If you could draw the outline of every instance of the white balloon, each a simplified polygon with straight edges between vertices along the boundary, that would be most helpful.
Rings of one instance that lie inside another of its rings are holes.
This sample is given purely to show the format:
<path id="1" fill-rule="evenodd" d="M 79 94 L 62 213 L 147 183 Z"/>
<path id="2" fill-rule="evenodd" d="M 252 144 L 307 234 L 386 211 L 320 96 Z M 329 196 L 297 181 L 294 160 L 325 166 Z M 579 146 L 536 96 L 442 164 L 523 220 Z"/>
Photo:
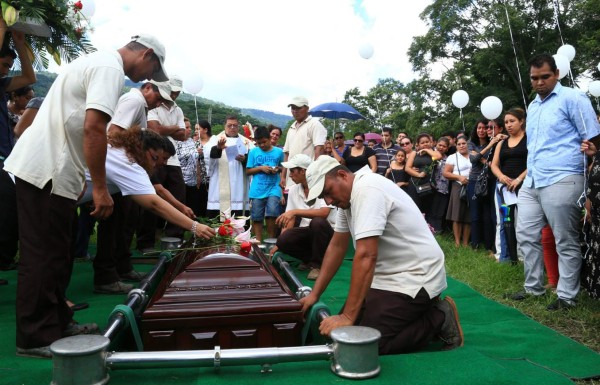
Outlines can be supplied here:
<path id="1" fill-rule="evenodd" d="M 194 95 L 200 93 L 200 92 L 203 88 L 203 81 L 201 77 L 196 77 L 196 78 L 188 80 L 184 83 L 185 85 L 185 89 L 189 92 Z"/>
<path id="2" fill-rule="evenodd" d="M 575 48 L 572 45 L 566 44 L 558 48 L 557 53 L 558 55 L 562 55 L 568 58 L 569 62 L 573 60 L 575 56 L 576 52 Z"/>
<path id="3" fill-rule="evenodd" d="M 488 96 L 482 101 L 481 106 L 481 111 L 484 116 L 488 119 L 496 119 L 502 113 L 503 105 L 501 101 L 498 97 L 494 96 Z"/>
<path id="4" fill-rule="evenodd" d="M 589 93 L 595 97 L 600 97 L 600 81 L 598 80 L 596 80 L 591 82 L 590 81 L 588 89 Z"/>
<path id="5" fill-rule="evenodd" d="M 453 93 L 452 98 L 452 102 L 454 106 L 460 109 L 464 108 L 468 103 L 469 101 L 469 96 L 467 92 L 463 90 L 458 90 Z"/>
<path id="6" fill-rule="evenodd" d="M 559 71 L 559 79 L 561 79 L 565 77 L 570 71 L 570 64 L 569 60 L 566 56 L 558 54 L 552 55 L 555 60 L 557 67 Z"/>
<path id="7" fill-rule="evenodd" d="M 372 44 L 368 42 L 364 42 L 360 45 L 359 50 L 359 54 L 362 58 L 366 59 L 370 59 L 373 56 L 374 52 L 374 48 Z"/>
<path id="8" fill-rule="evenodd" d="M 89 20 L 95 13 L 95 5 L 94 0 L 82 0 L 82 4 L 83 6 L 81 10 L 81 13 Z"/>
<path id="9" fill-rule="evenodd" d="M 600 62 L 597 67 L 598 69 L 599 72 L 600 70 Z"/>

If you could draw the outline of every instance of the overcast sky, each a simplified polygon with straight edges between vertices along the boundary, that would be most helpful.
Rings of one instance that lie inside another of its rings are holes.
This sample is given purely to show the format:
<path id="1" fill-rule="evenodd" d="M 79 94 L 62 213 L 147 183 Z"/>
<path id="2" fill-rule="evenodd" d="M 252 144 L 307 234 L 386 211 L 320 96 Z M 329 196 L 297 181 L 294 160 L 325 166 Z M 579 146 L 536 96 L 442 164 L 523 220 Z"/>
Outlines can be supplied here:
<path id="1" fill-rule="evenodd" d="M 289 115 L 288 103 L 293 96 L 307 96 L 311 106 L 326 102 L 340 101 L 348 88 L 359 87 L 363 92 L 374 86 L 379 78 L 391 77 L 406 83 L 414 78 L 406 53 L 414 36 L 425 34 L 427 27 L 418 16 L 430 1 L 354 0 L 306 0 L 300 1 L 278 0 L 200 0 L 178 1 L 132 0 L 95 0 L 95 13 L 91 19 L 95 30 L 90 36 L 92 44 L 99 49 L 116 49 L 124 45 L 133 34 L 152 33 L 166 45 L 166 69 L 169 74 L 178 74 L 189 84 L 202 80 L 204 85 L 199 95 L 231 106 L 260 109 Z M 359 47 L 366 42 L 374 47 L 374 55 L 369 59 L 363 59 L 359 54 Z"/>

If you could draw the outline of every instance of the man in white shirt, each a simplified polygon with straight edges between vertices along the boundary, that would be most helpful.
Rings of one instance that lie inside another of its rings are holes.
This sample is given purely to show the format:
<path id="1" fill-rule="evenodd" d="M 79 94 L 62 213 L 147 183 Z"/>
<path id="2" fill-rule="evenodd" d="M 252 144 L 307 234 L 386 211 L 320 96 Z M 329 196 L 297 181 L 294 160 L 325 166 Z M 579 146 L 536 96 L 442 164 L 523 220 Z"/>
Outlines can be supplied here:
<path id="1" fill-rule="evenodd" d="M 286 161 L 295 155 L 301 153 L 306 154 L 314 160 L 324 153 L 324 145 L 327 138 L 327 132 L 325 128 L 319 120 L 309 115 L 309 105 L 308 100 L 304 97 L 294 97 L 288 105 L 291 109 L 292 115 L 295 121 L 288 130 L 284 147 L 284 161 Z M 281 186 L 287 189 L 294 184 L 284 168 L 283 173 L 283 179 L 286 180 L 286 186 Z"/>
<path id="2" fill-rule="evenodd" d="M 354 174 L 331 157 L 321 156 L 307 168 L 308 201 L 321 197 L 329 204 L 339 208 L 333 237 L 326 252 L 319 276 L 311 293 L 301 300 L 305 311 L 316 302 L 324 291 L 343 261 L 351 235 L 355 245 L 355 249 L 349 293 L 345 304 L 339 315 L 329 317 L 321 323 L 320 330 L 325 336 L 340 326 L 357 325 L 373 327 L 381 332 L 382 336 L 379 345 L 379 354 L 394 354 L 418 351 L 438 336 L 444 343 L 442 350 L 449 350 L 463 345 L 463 335 L 454 301 L 448 297 L 440 301 L 440 294 L 447 287 L 443 253 L 432 234 L 420 211 L 409 196 L 391 181 L 371 171 L 367 166 Z"/>
<path id="3" fill-rule="evenodd" d="M 324 254 L 333 235 L 333 228 L 328 220 L 331 210 L 322 199 L 317 199 L 309 205 L 306 200 L 309 191 L 306 179 L 306 170 L 313 160 L 306 154 L 296 154 L 287 162 L 283 162 L 282 166 L 289 170 L 289 175 L 294 183 L 289 190 L 286 211 L 276 219 L 276 224 L 283 228 L 275 246 L 271 250 L 271 254 L 278 250 L 302 261 L 301 269 L 310 269 L 307 279 L 312 280 L 317 279 Z"/>
<path id="4" fill-rule="evenodd" d="M 51 358 L 49 344 L 68 335 L 87 333 L 98 329 L 96 324 L 79 325 L 73 322 L 73 313 L 64 300 L 68 277 L 72 261 L 70 257 L 71 232 L 77 198 L 83 190 L 86 166 L 89 170 L 94 184 L 92 193 L 95 207 L 91 214 L 102 220 L 112 213 L 113 203 L 105 181 L 105 162 L 107 146 L 106 131 L 107 125 L 114 113 L 124 82 L 124 74 L 135 82 L 153 78 L 159 80 L 168 79 L 164 70 L 165 47 L 152 35 L 137 35 L 125 46 L 114 52 L 97 52 L 75 59 L 55 80 L 31 126 L 23 133 L 5 164 L 5 169 L 15 175 L 19 218 L 20 249 L 19 274 L 16 304 L 16 333 L 17 355 Z"/>
<path id="5" fill-rule="evenodd" d="M 148 111 L 148 128 L 166 137 L 176 146 L 176 142 L 185 140 L 185 128 L 184 115 L 181 109 L 175 102 L 182 90 L 182 80 L 176 75 L 172 75 L 169 80 L 168 85 L 170 89 L 170 96 L 173 102 L 165 102 L 155 109 Z M 157 176 L 164 187 L 180 202 L 185 203 L 185 196 L 186 192 L 184 180 L 178 156 L 176 155 L 170 158 L 166 166 L 162 168 L 160 172 Z M 155 243 L 155 234 L 154 229 L 150 228 L 150 224 L 155 224 L 158 219 L 156 216 L 145 213 L 144 218 L 146 232 L 142 235 L 138 241 L 138 249 L 152 248 Z M 165 236 L 174 237 L 183 239 L 183 229 L 167 222 L 164 232 Z"/>

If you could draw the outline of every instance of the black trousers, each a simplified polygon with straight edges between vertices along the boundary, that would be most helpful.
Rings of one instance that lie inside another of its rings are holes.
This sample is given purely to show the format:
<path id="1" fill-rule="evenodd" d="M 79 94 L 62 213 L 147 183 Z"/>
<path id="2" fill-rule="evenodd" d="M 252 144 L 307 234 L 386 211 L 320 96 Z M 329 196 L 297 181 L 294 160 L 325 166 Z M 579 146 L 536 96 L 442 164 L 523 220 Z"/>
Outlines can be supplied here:
<path id="1" fill-rule="evenodd" d="M 436 190 L 433 194 L 432 204 L 430 210 L 430 222 L 429 222 L 436 232 L 442 231 L 444 229 L 446 213 L 448 208 L 449 198 L 449 194 L 443 194 L 437 191 Z"/>
<path id="2" fill-rule="evenodd" d="M 379 354 L 394 354 L 414 352 L 422 349 L 437 336 L 445 319 L 444 313 L 433 306 L 438 301 L 440 297 L 431 298 L 423 287 L 414 299 L 405 294 L 370 288 L 361 309 L 361 314 L 357 320 L 356 325 L 372 327 L 380 331 L 382 336 L 379 342 Z"/>
<path id="3" fill-rule="evenodd" d="M 162 181 L 162 185 L 179 201 L 185 204 L 186 200 L 186 185 L 185 185 L 182 172 L 181 167 L 177 166 L 166 166 L 161 168 L 159 174 L 165 173 L 159 177 Z M 176 237 L 183 239 L 184 230 L 178 226 L 165 221 L 161 218 L 158 218 L 158 223 L 164 224 L 164 235 L 170 237 Z"/>
<path id="4" fill-rule="evenodd" d="M 64 295 L 72 262 L 70 251 L 76 201 L 51 194 L 52 185 L 50 181 L 42 190 L 17 178 L 16 183 L 20 240 L 20 258 L 18 272 L 16 307 L 16 345 L 21 348 L 29 348 L 46 346 L 63 337 L 62 333 L 72 319 L 73 313 L 64 300 Z"/>
<path id="5" fill-rule="evenodd" d="M 0 160 L 0 266 L 6 266 L 13 263 L 18 249 L 18 241 L 17 202 L 15 185 L 7 172 L 3 171 L 3 162 Z"/>
<path id="6" fill-rule="evenodd" d="M 294 227 L 283 232 L 277 239 L 276 245 L 280 251 L 300 260 L 306 263 L 312 263 L 321 265 L 325 252 L 333 235 L 333 229 L 326 218 L 313 218 L 308 227 Z"/>
<path id="7" fill-rule="evenodd" d="M 114 206 L 112 215 L 104 220 L 98 222 L 97 247 L 97 254 L 93 261 L 94 273 L 94 285 L 101 285 L 113 283 L 120 280 L 119 274 L 126 274 L 132 270 L 131 257 L 129 250 L 131 238 L 128 236 L 126 219 L 131 209 L 133 202 L 131 197 L 124 197 L 119 193 L 112 195 Z"/>

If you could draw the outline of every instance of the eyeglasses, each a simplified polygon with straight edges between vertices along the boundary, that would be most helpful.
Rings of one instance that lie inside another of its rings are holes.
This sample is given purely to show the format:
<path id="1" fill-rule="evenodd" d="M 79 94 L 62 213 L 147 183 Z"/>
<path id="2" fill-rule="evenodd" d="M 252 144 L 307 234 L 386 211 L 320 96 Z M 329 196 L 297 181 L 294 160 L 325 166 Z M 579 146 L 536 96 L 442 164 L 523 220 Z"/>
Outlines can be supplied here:
<path id="1" fill-rule="evenodd" d="M 405 143 L 400 143 L 400 145 L 404 146 L 411 145 L 411 142 L 403 142 Z"/>
<path id="2" fill-rule="evenodd" d="M 237 124 L 229 124 L 225 126 L 228 128 L 239 128 L 239 125 Z"/>
<path id="3" fill-rule="evenodd" d="M 340 139 L 344 139 L 344 137 L 342 136 L 338 136 L 334 137 L 334 139 L 339 140 Z"/>
<path id="4" fill-rule="evenodd" d="M 544 74 L 546 75 L 536 76 L 532 76 L 530 77 L 533 82 L 537 81 L 541 79 L 542 80 L 547 80 L 553 75 L 549 74 Z"/>
<path id="5" fill-rule="evenodd" d="M 498 126 L 489 125 L 485 127 L 487 127 L 487 129 L 494 129 Z"/>
<path id="6" fill-rule="evenodd" d="M 361 139 L 354 139 L 354 142 L 361 143 L 365 141 Z"/>

